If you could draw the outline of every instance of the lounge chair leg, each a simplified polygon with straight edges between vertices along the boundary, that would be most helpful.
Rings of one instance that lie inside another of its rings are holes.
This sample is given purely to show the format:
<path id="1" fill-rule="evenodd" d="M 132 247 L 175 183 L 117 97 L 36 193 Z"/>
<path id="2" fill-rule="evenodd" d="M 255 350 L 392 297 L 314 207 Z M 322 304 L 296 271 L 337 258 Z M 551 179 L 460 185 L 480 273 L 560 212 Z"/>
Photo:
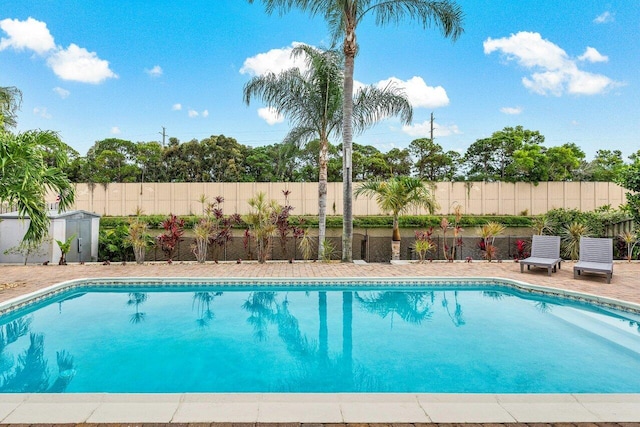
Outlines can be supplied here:
<path id="1" fill-rule="evenodd" d="M 521 262 L 520 265 L 520 270 L 522 274 L 523 272 L 523 270 L 524 266 Z"/>
<path id="2" fill-rule="evenodd" d="M 548 276 L 551 276 L 552 272 L 552 267 L 549 267 L 547 268 L 548 272 Z"/>

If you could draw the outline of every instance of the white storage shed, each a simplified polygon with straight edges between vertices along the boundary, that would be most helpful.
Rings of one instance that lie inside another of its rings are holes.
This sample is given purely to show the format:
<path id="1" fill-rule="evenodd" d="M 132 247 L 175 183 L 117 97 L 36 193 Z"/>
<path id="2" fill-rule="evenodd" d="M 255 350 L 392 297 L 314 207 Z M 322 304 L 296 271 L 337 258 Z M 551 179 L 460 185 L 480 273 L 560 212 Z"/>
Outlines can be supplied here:
<path id="1" fill-rule="evenodd" d="M 100 215 L 82 210 L 75 210 L 66 212 L 49 211 L 48 216 L 50 220 L 48 236 L 39 249 L 32 252 L 27 259 L 27 263 L 42 263 L 47 261 L 52 264 L 56 264 L 60 261 L 61 252 L 56 240 L 63 242 L 73 236 L 70 250 L 66 258 L 68 262 L 84 262 L 97 261 Z M 20 245 L 29 225 L 29 218 L 20 219 L 16 211 L 10 213 L 0 214 L 0 263 L 24 263 L 25 255 L 14 250 Z"/>

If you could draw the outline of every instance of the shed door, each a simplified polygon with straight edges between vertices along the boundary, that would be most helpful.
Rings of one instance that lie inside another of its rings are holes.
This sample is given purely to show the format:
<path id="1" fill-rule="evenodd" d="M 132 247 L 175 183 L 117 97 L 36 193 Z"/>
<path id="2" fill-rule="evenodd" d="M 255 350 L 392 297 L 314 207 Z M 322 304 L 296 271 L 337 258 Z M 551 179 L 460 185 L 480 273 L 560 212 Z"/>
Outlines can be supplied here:
<path id="1" fill-rule="evenodd" d="M 66 239 L 69 239 L 72 235 L 76 234 L 76 237 L 73 239 L 69 253 L 67 255 L 67 262 L 91 262 L 91 218 L 87 219 L 68 219 L 66 223 Z"/>

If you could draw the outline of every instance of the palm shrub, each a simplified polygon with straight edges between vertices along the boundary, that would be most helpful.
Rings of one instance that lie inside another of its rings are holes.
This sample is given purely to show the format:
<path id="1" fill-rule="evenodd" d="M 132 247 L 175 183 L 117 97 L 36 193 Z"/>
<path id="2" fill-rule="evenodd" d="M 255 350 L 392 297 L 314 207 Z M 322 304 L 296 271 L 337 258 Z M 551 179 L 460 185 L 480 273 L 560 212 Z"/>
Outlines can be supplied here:
<path id="1" fill-rule="evenodd" d="M 398 176 L 385 181 L 372 181 L 361 184 L 354 193 L 356 198 L 362 195 L 375 199 L 379 207 L 383 212 L 392 214 L 393 222 L 392 242 L 400 242 L 401 238 L 399 228 L 399 215 L 406 212 L 412 208 L 424 208 L 431 213 L 439 207 L 435 198 L 425 182 L 418 178 L 405 176 Z"/>
<path id="2" fill-rule="evenodd" d="M 210 218 L 205 217 L 200 219 L 194 226 L 194 231 L 195 241 L 192 245 L 192 251 L 194 254 L 198 263 L 203 263 L 206 261 L 208 253 L 208 249 L 213 228 L 213 224 Z"/>
<path id="3" fill-rule="evenodd" d="M 626 256 L 629 263 L 632 258 L 634 249 L 638 242 L 638 235 L 629 231 L 626 231 L 619 234 L 618 237 L 626 246 Z"/>
<path id="4" fill-rule="evenodd" d="M 591 236 L 592 233 L 589 227 L 585 224 L 574 222 L 564 227 L 561 234 L 562 240 L 561 248 L 563 256 L 572 260 L 577 260 L 579 256 L 580 244 L 580 238 L 586 236 Z"/>
<path id="5" fill-rule="evenodd" d="M 153 240 L 148 232 L 149 227 L 147 223 L 141 220 L 138 215 L 136 218 L 130 221 L 128 232 L 127 241 L 133 250 L 135 260 L 137 264 L 144 264 L 147 249 Z"/>
<path id="6" fill-rule="evenodd" d="M 490 262 L 497 256 L 497 248 L 494 244 L 495 242 L 495 238 L 504 231 L 505 227 L 501 224 L 496 222 L 488 222 L 482 226 L 480 231 L 480 235 L 483 241 L 485 249 L 484 256 L 487 261 Z"/>
<path id="7" fill-rule="evenodd" d="M 549 216 L 545 215 L 541 215 L 533 218 L 532 223 L 533 234 L 538 235 L 543 235 L 552 232 L 553 228 L 553 223 Z"/>
<path id="8" fill-rule="evenodd" d="M 309 233 L 309 228 L 297 228 L 294 232 L 294 236 L 297 240 L 297 246 L 301 253 L 303 259 L 306 261 L 310 260 L 313 253 L 314 246 L 314 242 Z"/>
<path id="9" fill-rule="evenodd" d="M 272 245 L 272 240 L 277 230 L 276 223 L 281 207 L 275 200 L 267 201 L 265 192 L 260 192 L 254 197 L 249 199 L 250 213 L 241 217 L 248 227 L 248 235 L 255 241 L 258 263 L 265 263 L 270 253 Z"/>

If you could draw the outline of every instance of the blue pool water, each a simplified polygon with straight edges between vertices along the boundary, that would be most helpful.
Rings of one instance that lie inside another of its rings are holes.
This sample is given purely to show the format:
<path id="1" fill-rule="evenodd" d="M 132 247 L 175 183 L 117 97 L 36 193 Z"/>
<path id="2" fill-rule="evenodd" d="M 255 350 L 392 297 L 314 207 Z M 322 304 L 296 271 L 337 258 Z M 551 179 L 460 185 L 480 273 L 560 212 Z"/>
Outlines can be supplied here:
<path id="1" fill-rule="evenodd" d="M 181 288 L 82 289 L 64 293 L 26 309 L 0 317 L 0 392 L 424 392 L 525 393 L 640 392 L 640 337 L 638 316 L 570 301 L 533 296 L 503 287 L 478 287 L 394 289 L 331 288 Z"/>

